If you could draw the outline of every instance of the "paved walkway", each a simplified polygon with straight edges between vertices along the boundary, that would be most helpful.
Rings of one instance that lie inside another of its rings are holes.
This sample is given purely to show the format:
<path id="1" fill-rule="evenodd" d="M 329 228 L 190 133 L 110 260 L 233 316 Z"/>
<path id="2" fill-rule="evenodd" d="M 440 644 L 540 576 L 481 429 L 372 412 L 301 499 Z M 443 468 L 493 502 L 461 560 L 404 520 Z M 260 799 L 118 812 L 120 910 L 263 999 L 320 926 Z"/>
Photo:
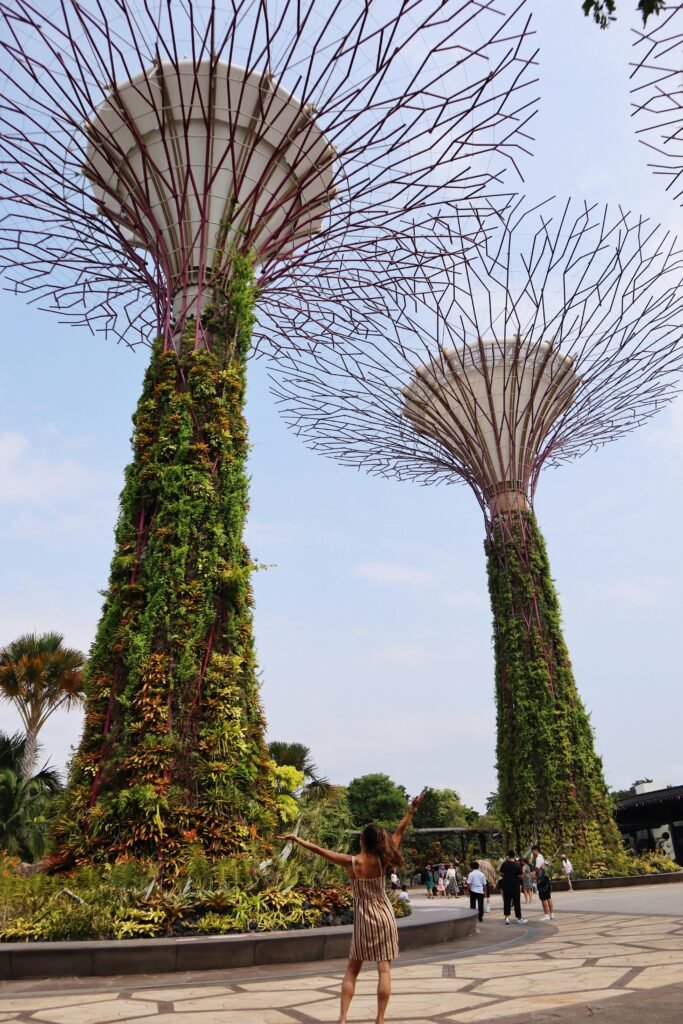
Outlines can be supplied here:
<path id="1" fill-rule="evenodd" d="M 437 947 L 406 956 L 396 965 L 388 1022 L 410 1024 L 522 1024 L 593 1020 L 593 1024 L 634 1024 L 646 1020 L 656 1024 L 680 1024 L 683 1019 L 683 884 L 644 889 L 557 895 L 555 922 L 544 923 L 537 900 L 529 909 L 530 926 L 502 925 L 500 897 L 494 897 L 492 914 L 481 925 L 479 934 L 449 947 Z M 332 1024 L 336 1021 L 342 963 L 261 968 L 196 974 L 32 982 L 0 983 L 0 1022 L 48 1024 L 256 1024 Z M 350 1018 L 353 1024 L 374 1022 L 375 973 L 370 967 L 361 974 Z"/>

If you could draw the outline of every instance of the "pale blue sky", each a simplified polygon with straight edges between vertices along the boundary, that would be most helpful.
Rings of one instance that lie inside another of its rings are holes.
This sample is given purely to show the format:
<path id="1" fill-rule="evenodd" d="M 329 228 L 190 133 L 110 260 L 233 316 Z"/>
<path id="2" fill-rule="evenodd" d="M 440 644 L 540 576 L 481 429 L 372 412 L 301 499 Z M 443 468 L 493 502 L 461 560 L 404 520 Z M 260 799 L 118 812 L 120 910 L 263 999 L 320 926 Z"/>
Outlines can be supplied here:
<path id="1" fill-rule="evenodd" d="M 270 566 L 255 577 L 257 639 L 270 737 L 308 743 L 322 771 L 341 784 L 364 772 L 385 771 L 413 793 L 424 784 L 454 788 L 479 809 L 494 786 L 495 721 L 490 621 L 482 544 L 483 524 L 475 498 L 463 487 L 429 489 L 372 479 L 311 454 L 286 432 L 267 390 L 266 365 L 252 364 L 249 397 L 253 485 L 248 537 L 255 559 Z M 541 478 L 536 504 L 562 601 L 565 627 L 581 694 L 592 715 L 609 783 L 618 788 L 645 774 L 666 784 L 683 782 L 680 725 L 683 715 L 680 658 L 680 579 L 683 574 L 683 544 L 677 526 L 683 501 L 683 404 L 678 404 L 635 435 Z M 0 556 L 4 575 L 0 600 L 0 645 L 26 630 L 63 630 L 68 644 L 87 649 L 94 633 L 111 555 L 117 498 L 129 452 L 130 421 L 148 355 L 58 324 L 56 317 L 27 308 L 23 300 L 3 293 L 0 300 L 5 335 L 0 383 Z M 535 126 L 534 159 L 524 161 L 528 192 L 540 200 L 550 194 L 618 203 L 680 229 L 682 216 L 648 171 L 629 116 L 628 67 L 634 0 L 621 0 L 619 24 L 602 34 L 582 17 L 578 0 L 533 3 L 538 34 L 541 107 Z M 80 717 L 58 716 L 43 730 L 44 751 L 62 766 L 80 732 Z M 2 729 L 18 726 L 5 704 L 0 709 Z"/>

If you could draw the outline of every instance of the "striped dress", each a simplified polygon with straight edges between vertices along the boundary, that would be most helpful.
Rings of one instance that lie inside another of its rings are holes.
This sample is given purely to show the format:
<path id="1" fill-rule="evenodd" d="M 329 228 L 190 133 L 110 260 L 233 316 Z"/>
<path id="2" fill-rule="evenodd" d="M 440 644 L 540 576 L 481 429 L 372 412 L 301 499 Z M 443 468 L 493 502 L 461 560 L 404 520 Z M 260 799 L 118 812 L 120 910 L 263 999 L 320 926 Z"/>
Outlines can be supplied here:
<path id="1" fill-rule="evenodd" d="M 377 962 L 391 960 L 398 957 L 398 934 L 393 910 L 385 891 L 384 872 L 376 878 L 364 879 L 355 877 L 355 858 L 352 858 L 352 885 L 354 897 L 354 920 L 352 942 L 349 956 L 352 960 Z"/>

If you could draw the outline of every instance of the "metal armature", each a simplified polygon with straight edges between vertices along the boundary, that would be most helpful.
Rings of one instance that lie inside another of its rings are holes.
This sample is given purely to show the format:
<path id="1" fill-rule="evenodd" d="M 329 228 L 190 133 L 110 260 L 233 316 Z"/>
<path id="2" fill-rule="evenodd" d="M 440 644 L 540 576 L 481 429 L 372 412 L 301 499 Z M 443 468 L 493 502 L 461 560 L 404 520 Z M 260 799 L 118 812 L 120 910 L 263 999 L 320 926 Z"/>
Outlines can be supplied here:
<path id="1" fill-rule="evenodd" d="M 648 148 L 649 165 L 655 175 L 661 178 L 674 199 L 683 205 L 683 4 L 666 4 L 660 15 L 648 20 L 648 31 L 635 31 L 633 71 L 631 75 L 633 104 L 639 140 Z"/>
<path id="2" fill-rule="evenodd" d="M 501 175 L 526 150 L 527 124 L 533 114 L 534 50 L 524 0 L 399 0 L 237 0 L 228 6 L 182 0 L 67 0 L 54 7 L 25 0 L 0 1 L 1 106 L 0 267 L 10 287 L 70 322 L 112 332 L 129 344 L 149 343 L 158 332 L 170 346 L 186 318 L 195 315 L 229 274 L 234 252 L 256 259 L 260 306 L 271 325 L 302 312 L 302 322 L 358 300 L 368 308 L 394 277 L 416 269 L 400 239 L 430 232 L 429 219 L 447 206 L 501 191 Z M 406 252 L 404 267 L 391 262 L 398 247 Z"/>
<path id="3" fill-rule="evenodd" d="M 462 232 L 435 239 L 434 248 L 441 249 L 442 273 L 431 278 L 431 300 L 417 305 L 408 296 L 401 309 L 356 325 L 357 336 L 332 349 L 321 346 L 282 354 L 273 373 L 273 388 L 289 426 L 312 448 L 345 464 L 379 474 L 430 483 L 464 481 L 472 487 L 488 517 L 527 507 L 532 501 L 541 467 L 570 460 L 638 426 L 672 398 L 683 359 L 683 250 L 668 232 L 618 208 L 551 201 L 526 210 L 521 199 L 506 212 L 492 212 L 481 247 L 458 252 Z"/>

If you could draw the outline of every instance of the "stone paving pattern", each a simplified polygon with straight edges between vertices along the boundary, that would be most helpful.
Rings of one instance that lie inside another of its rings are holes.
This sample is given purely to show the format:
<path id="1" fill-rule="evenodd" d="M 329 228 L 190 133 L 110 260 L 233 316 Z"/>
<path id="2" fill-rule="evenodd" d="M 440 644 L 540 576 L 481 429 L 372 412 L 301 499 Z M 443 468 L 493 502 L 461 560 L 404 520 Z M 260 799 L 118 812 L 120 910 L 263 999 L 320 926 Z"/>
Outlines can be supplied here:
<path id="1" fill-rule="evenodd" d="M 393 1024 L 473 1024 L 491 1022 L 577 1020 L 596 1016 L 601 1021 L 601 1010 L 615 1004 L 624 1010 L 609 1020 L 683 1021 L 683 919 L 681 895 L 659 893 L 657 910 L 650 914 L 601 912 L 597 903 L 585 913 L 571 894 L 562 894 L 555 922 L 543 923 L 537 902 L 530 911 L 531 927 L 502 926 L 497 899 L 479 934 L 467 942 L 479 942 L 479 949 L 463 950 L 461 944 L 438 947 L 396 963 L 393 976 L 393 993 L 387 1020 Z M 43 1024 L 130 1024 L 137 1022 L 155 1024 L 333 1024 L 337 1021 L 341 963 L 297 972 L 296 967 L 262 969 L 115 979 L 82 979 L 80 992 L 77 979 L 0 984 L 0 1022 Z M 361 973 L 349 1020 L 355 1024 L 374 1022 L 376 971 L 370 966 Z M 654 1002 L 660 989 L 670 997 L 671 1016 L 656 1011 Z M 634 1014 L 626 1010 L 635 1000 L 640 1009 Z M 483 941 L 493 941 L 492 947 L 480 948 Z"/>

